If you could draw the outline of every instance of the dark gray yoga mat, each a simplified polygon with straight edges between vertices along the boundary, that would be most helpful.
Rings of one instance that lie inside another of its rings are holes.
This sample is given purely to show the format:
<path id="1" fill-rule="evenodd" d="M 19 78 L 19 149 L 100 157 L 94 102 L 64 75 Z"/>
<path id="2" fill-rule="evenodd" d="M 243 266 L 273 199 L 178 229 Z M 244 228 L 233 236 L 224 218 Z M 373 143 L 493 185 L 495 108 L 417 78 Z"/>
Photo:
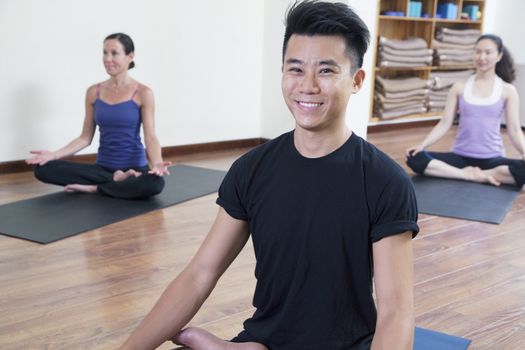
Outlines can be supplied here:
<path id="1" fill-rule="evenodd" d="M 498 224 L 502 222 L 506 214 L 520 191 L 519 187 L 505 186 L 496 187 L 486 184 L 481 184 L 457 180 L 445 179 L 421 176 L 418 175 L 411 178 L 415 188 L 419 212 L 427 214 Z"/>
<path id="2" fill-rule="evenodd" d="M 182 165 L 170 166 L 170 176 L 165 177 L 166 183 L 165 187 L 161 194 L 145 200 L 129 200 L 119 199 L 92 194 L 58 192 L 47 195 L 0 206 L 0 233 L 6 235 L 41 243 L 48 243 L 83 232 L 94 229 L 154 210 L 163 208 L 217 191 L 226 172 L 202 168 Z"/>

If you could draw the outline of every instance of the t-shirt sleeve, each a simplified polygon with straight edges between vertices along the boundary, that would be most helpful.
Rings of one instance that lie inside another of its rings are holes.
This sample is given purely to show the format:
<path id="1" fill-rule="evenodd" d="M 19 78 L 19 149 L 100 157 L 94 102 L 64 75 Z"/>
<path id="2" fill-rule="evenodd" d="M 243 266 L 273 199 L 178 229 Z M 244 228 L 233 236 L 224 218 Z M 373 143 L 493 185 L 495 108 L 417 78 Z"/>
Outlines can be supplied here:
<path id="1" fill-rule="evenodd" d="M 414 238 L 420 230 L 417 224 L 417 204 L 414 189 L 412 183 L 408 176 L 404 173 L 393 172 L 392 176 L 382 188 L 378 188 L 377 199 L 374 206 L 371 209 L 372 228 L 371 233 L 372 242 L 376 242 L 385 237 L 409 231 L 413 233 Z"/>
<path id="2" fill-rule="evenodd" d="M 240 159 L 235 162 L 227 173 L 220 186 L 216 203 L 223 208 L 232 217 L 239 220 L 248 221 L 248 217 L 243 198 L 242 182 L 241 181 L 243 178 L 241 173 L 243 168 L 241 160 Z"/>

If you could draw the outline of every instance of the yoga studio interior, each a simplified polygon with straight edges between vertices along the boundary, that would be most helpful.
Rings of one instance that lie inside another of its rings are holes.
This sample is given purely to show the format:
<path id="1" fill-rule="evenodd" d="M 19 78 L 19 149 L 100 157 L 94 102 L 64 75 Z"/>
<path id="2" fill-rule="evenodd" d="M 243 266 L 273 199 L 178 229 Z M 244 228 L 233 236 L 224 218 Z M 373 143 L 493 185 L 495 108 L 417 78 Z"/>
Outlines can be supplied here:
<path id="1" fill-rule="evenodd" d="M 187 266 L 207 236 L 219 210 L 218 191 L 228 170 L 238 158 L 297 127 L 282 95 L 284 18 L 294 0 L 90 0 L 0 0 L 0 97 L 2 129 L 0 159 L 0 349 L 119 349 L 150 311 L 169 284 Z M 485 66 L 474 58 L 499 49 L 492 39 L 477 41 L 482 34 L 496 34 L 513 57 L 516 78 L 511 82 L 501 80 L 500 99 L 505 102 L 497 127 L 506 157 L 525 163 L 523 136 L 525 125 L 525 52 L 523 48 L 525 1 L 514 0 L 340 0 L 354 10 L 369 28 L 370 43 L 363 62 L 364 82 L 360 90 L 351 95 L 344 119 L 347 128 L 388 155 L 414 185 L 419 233 L 413 239 L 413 283 L 414 349 L 446 350 L 450 349 L 525 350 L 525 190 L 520 186 L 418 174 L 406 164 L 407 150 L 418 145 L 428 152 L 453 152 L 462 123 L 461 114 L 448 104 L 460 96 L 457 86 L 474 86 Z M 105 97 L 109 101 L 104 108 L 120 107 L 141 111 L 140 142 L 144 143 L 151 168 L 157 167 L 161 175 L 132 171 L 108 176 L 114 182 L 160 177 L 164 187 L 158 195 L 128 199 L 103 194 L 96 185 L 77 188 L 46 183 L 35 177 L 40 160 L 51 154 L 64 161 L 93 166 L 109 143 L 94 121 L 93 112 Z M 239 334 L 255 310 L 256 256 L 251 236 L 189 324 L 229 341 Z M 117 75 L 136 83 L 127 91 L 110 90 L 110 85 Z M 135 42 L 131 56 L 120 39 L 106 39 L 111 33 L 127 33 Z M 422 144 L 446 117 L 453 121 L 441 137 Z M 133 61 L 135 67 L 123 73 L 117 63 Z M 167 340 L 157 349 L 174 349 L 180 346 Z M 76 144 L 85 134 L 92 136 L 86 144 Z M 478 44 L 494 45 L 485 52 Z M 85 193 L 89 187 L 100 193 Z M 487 94 L 497 90 L 495 82 Z M 130 95 L 126 102 L 118 97 Z"/>

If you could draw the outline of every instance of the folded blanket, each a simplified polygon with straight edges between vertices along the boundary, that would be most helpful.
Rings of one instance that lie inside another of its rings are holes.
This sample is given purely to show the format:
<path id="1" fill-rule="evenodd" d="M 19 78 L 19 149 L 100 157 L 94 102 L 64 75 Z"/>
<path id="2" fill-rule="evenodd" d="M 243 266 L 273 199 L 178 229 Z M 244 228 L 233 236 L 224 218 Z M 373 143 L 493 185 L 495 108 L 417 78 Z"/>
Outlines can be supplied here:
<path id="1" fill-rule="evenodd" d="M 429 106 L 428 108 L 428 112 L 432 112 L 430 113 L 437 112 L 443 112 L 444 108 L 445 107 L 439 107 Z"/>
<path id="2" fill-rule="evenodd" d="M 444 90 L 439 90 L 433 91 L 435 90 L 430 91 L 428 95 L 431 100 L 440 99 L 445 99 L 449 96 L 448 95 L 450 89 L 442 89 Z"/>
<path id="3" fill-rule="evenodd" d="M 432 55 L 433 51 L 433 50 L 429 48 L 419 49 L 410 49 L 406 50 L 394 49 L 390 47 L 386 46 L 379 46 L 379 51 L 382 52 L 388 53 L 393 55 L 414 56 L 421 56 Z"/>
<path id="4" fill-rule="evenodd" d="M 481 31 L 477 29 L 456 29 L 444 27 L 438 29 L 438 32 L 447 33 L 445 34 L 462 35 L 468 36 L 475 35 L 479 36 L 481 35 Z"/>
<path id="5" fill-rule="evenodd" d="M 445 88 L 449 88 L 456 82 L 463 79 L 464 78 L 458 78 L 454 77 L 452 78 L 442 77 L 444 78 L 438 77 L 436 77 L 432 79 L 434 84 L 432 88 L 436 90 L 442 89 Z"/>
<path id="6" fill-rule="evenodd" d="M 376 76 L 376 83 L 382 87 L 384 91 L 395 92 L 408 91 L 416 89 L 420 89 L 425 88 L 431 86 L 431 81 L 426 79 L 422 79 L 417 77 L 404 78 L 396 79 L 387 79 L 380 76 Z"/>
<path id="7" fill-rule="evenodd" d="M 381 111 L 377 111 L 376 114 L 379 118 L 384 119 L 392 119 L 398 117 L 414 114 L 419 114 L 427 112 L 427 108 L 425 107 L 414 107 L 416 108 L 412 108 L 394 111 L 387 112 Z"/>
<path id="8" fill-rule="evenodd" d="M 438 62 L 451 61 L 456 61 L 463 62 L 467 64 L 472 62 L 472 58 L 469 54 L 469 56 L 455 55 L 438 55 L 437 58 L 440 61 Z"/>
<path id="9" fill-rule="evenodd" d="M 437 78 L 435 77 L 444 78 L 455 78 L 468 77 L 473 74 L 474 74 L 475 71 L 471 69 L 467 70 L 463 70 L 449 71 L 435 71 L 431 73 L 430 74 L 430 78 Z"/>
<path id="10" fill-rule="evenodd" d="M 437 109 L 444 109 L 446 105 L 446 103 L 445 101 L 441 102 L 431 101 L 428 103 L 428 107 L 430 108 Z"/>
<path id="11" fill-rule="evenodd" d="M 473 49 L 467 48 L 468 49 L 450 48 L 436 48 L 435 50 L 436 54 L 441 55 L 439 54 L 459 55 L 467 55 L 471 57 L 473 53 Z"/>
<path id="12" fill-rule="evenodd" d="M 424 39 L 420 38 L 410 38 L 405 40 L 391 39 L 381 36 L 379 38 L 379 45 L 389 47 L 393 49 L 407 50 L 414 49 L 419 49 L 428 48 L 428 44 Z"/>
<path id="13" fill-rule="evenodd" d="M 475 45 L 473 44 L 466 45 L 464 44 L 457 44 L 445 42 L 434 39 L 432 42 L 432 47 L 435 48 L 446 48 L 459 49 L 464 50 L 469 49 L 473 50 Z"/>
<path id="14" fill-rule="evenodd" d="M 385 97 L 379 93 L 374 94 L 374 102 L 376 102 L 382 105 L 385 104 L 406 103 L 412 103 L 417 102 L 426 101 L 427 97 L 426 95 L 424 96 L 412 96 L 400 98 L 389 98 Z"/>
<path id="15" fill-rule="evenodd" d="M 448 93 L 451 88 L 452 85 L 447 85 L 449 86 L 441 87 L 433 87 L 429 94 L 432 93 L 438 93 L 442 92 L 447 94 L 448 97 Z"/>
<path id="16" fill-rule="evenodd" d="M 376 105 L 374 107 L 374 111 L 378 113 L 388 113 L 392 112 L 403 111 L 411 109 L 427 108 L 426 105 L 426 101 L 424 102 L 417 102 L 405 105 L 405 106 L 398 107 L 392 108 L 383 108 Z"/>
<path id="17" fill-rule="evenodd" d="M 441 61 L 437 62 L 439 63 L 438 65 L 442 67 L 443 66 L 458 66 L 458 68 L 469 68 L 471 65 L 471 63 L 469 62 L 454 60 L 444 60 L 446 61 Z"/>
<path id="18" fill-rule="evenodd" d="M 478 35 L 472 36 L 463 36 L 447 35 L 442 33 L 438 33 L 435 38 L 442 42 L 449 43 L 467 45 L 474 45 L 476 41 L 479 36 Z"/>
<path id="19" fill-rule="evenodd" d="M 375 107 L 376 107 L 376 110 L 387 111 L 393 111 L 397 110 L 410 108 L 415 107 L 424 107 L 425 105 L 428 101 L 424 100 L 426 101 L 411 101 L 407 102 L 389 103 L 377 103 Z"/>
<path id="20" fill-rule="evenodd" d="M 462 70 L 464 71 L 444 72 L 434 72 L 430 74 L 430 79 L 433 83 L 432 88 L 433 90 L 437 90 L 445 88 L 448 88 L 458 81 L 465 79 L 473 74 L 475 72 L 472 70 Z"/>
<path id="21" fill-rule="evenodd" d="M 381 60 L 392 61 L 403 63 L 418 63 L 421 65 L 429 65 L 433 58 L 432 55 L 407 56 L 404 56 L 395 54 L 391 54 L 384 52 L 379 51 L 379 57 Z"/>
<path id="22" fill-rule="evenodd" d="M 429 102 L 427 103 L 431 103 L 436 104 L 436 103 L 443 104 L 443 106 L 446 102 L 447 100 L 446 96 L 445 98 L 441 98 L 429 97 Z"/>
<path id="23" fill-rule="evenodd" d="M 446 78 L 435 77 L 433 80 L 434 84 L 432 88 L 436 90 L 447 88 L 449 88 L 456 82 L 462 79 L 463 78 Z"/>
<path id="24" fill-rule="evenodd" d="M 443 96 L 428 95 L 428 100 L 431 101 L 440 101 L 444 102 L 446 101 L 448 96 L 447 95 Z"/>
<path id="25" fill-rule="evenodd" d="M 429 63 L 419 63 L 407 62 L 393 61 L 381 60 L 379 63 L 379 67 L 401 67 L 412 68 L 424 66 L 431 64 Z"/>
<path id="26" fill-rule="evenodd" d="M 445 96 L 429 96 L 428 102 L 434 102 L 445 103 L 447 99 L 447 97 Z"/>
<path id="27" fill-rule="evenodd" d="M 382 87 L 378 87 L 376 90 L 380 92 L 382 96 L 386 98 L 390 98 L 394 99 L 398 98 L 413 97 L 421 98 L 425 96 L 429 93 L 430 89 L 416 89 L 407 91 L 397 92 L 382 91 Z"/>

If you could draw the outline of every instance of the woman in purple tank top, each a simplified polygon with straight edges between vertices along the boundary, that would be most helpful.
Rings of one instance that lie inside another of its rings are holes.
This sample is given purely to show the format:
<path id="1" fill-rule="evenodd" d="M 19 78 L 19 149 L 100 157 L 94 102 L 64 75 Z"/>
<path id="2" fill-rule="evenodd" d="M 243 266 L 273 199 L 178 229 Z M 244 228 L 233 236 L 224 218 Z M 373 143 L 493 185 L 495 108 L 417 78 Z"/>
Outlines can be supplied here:
<path id="1" fill-rule="evenodd" d="M 114 33 L 105 38 L 103 45 L 103 62 L 109 79 L 88 88 L 86 94 L 86 113 L 81 134 L 65 146 L 53 152 L 45 150 L 31 151 L 34 156 L 25 161 L 29 164 L 36 164 L 35 177 L 44 182 L 64 186 L 66 192 L 96 192 L 112 197 L 133 199 L 150 197 L 161 192 L 164 186 L 163 176 L 169 174 L 168 169 L 170 162 L 163 161 L 159 142 L 155 132 L 154 119 L 154 101 L 152 89 L 129 77 L 128 70 L 134 67 L 134 43 L 128 35 L 121 33 Z M 61 160 L 78 152 L 91 144 L 98 125 L 100 138 L 96 164 L 83 164 Z M 145 148 L 142 143 L 140 133 L 141 123 L 143 127 Z"/>
<path id="2" fill-rule="evenodd" d="M 525 141 L 519 119 L 519 98 L 515 87 L 511 84 L 515 77 L 513 60 L 498 36 L 487 34 L 479 37 L 475 46 L 474 56 L 475 74 L 466 80 L 455 83 L 449 93 L 443 116 L 439 122 L 420 144 L 407 149 L 406 158 L 408 166 L 415 172 L 423 175 L 465 180 L 495 185 L 506 184 L 522 187 L 525 182 Z M 452 152 L 427 152 L 425 149 L 443 137 L 451 127 L 458 110 L 460 115 L 458 130 Z M 501 117 L 505 115 L 507 131 L 512 143 L 521 155 L 521 159 L 513 159 L 505 158 L 503 144 L 500 133 Z"/>

